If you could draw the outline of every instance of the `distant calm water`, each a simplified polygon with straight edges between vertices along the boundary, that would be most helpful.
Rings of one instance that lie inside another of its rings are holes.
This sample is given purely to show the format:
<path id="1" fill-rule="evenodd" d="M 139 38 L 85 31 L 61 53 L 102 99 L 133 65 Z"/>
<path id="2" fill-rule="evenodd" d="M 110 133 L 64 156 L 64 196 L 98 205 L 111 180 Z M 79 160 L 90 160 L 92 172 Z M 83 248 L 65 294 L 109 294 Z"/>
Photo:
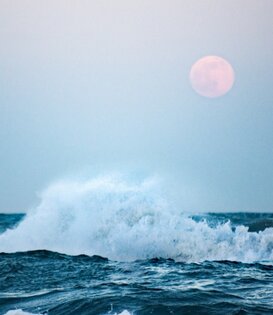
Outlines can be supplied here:
<path id="1" fill-rule="evenodd" d="M 185 248 L 186 253 L 170 251 L 170 257 L 150 257 L 138 259 L 122 259 L 118 261 L 111 260 L 106 257 L 82 255 L 71 255 L 40 249 L 0 254 L 0 314 L 23 314 L 27 312 L 38 314 L 132 314 L 273 314 L 273 214 L 238 213 L 234 214 L 216 214 L 212 213 L 188 217 L 186 222 L 194 224 L 194 228 L 189 225 L 188 238 L 198 225 L 202 240 L 192 235 L 196 243 L 188 239 L 193 255 L 189 256 L 189 250 L 186 246 L 187 239 L 183 239 L 183 246 L 177 247 L 180 239 L 173 239 L 177 250 Z M 0 217 L 0 252 L 8 241 L 15 240 L 9 236 L 17 230 L 18 244 L 20 244 L 20 226 L 27 218 L 20 214 L 14 215 L 2 215 Z M 223 250 L 221 257 L 234 257 L 233 261 L 229 260 L 210 260 L 206 258 L 220 255 L 216 253 L 206 253 L 203 260 L 201 256 L 203 247 L 207 252 L 213 249 L 205 244 L 210 242 L 214 230 L 214 245 Z M 151 253 L 160 252 L 151 247 Z M 224 251 L 229 251 L 234 248 L 233 254 Z M 245 254 L 240 254 L 242 249 Z M 129 246 L 134 247 L 133 243 Z"/>

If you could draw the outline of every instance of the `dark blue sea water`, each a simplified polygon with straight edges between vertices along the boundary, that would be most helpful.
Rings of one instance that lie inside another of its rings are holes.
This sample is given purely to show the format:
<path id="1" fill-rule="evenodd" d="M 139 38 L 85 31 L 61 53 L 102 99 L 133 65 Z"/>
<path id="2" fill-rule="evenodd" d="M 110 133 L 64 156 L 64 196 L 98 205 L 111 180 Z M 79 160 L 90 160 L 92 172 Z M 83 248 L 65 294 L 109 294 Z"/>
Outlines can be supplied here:
<path id="1" fill-rule="evenodd" d="M 150 212 L 143 217 L 143 206 L 141 211 L 142 215 L 129 220 L 122 211 L 116 222 L 115 216 L 93 222 L 91 218 L 82 214 L 80 206 L 76 211 L 65 212 L 57 211 L 43 215 L 46 205 L 42 205 L 43 211 L 35 211 L 30 215 L 0 215 L 0 294 L 0 314 L 23 314 L 27 312 L 38 314 L 146 314 L 273 314 L 273 214 L 253 213 L 214 213 L 195 215 L 184 215 L 177 227 L 177 218 L 161 216 Z M 85 220 L 92 231 L 88 233 L 84 224 Z M 103 209 L 99 209 L 102 218 Z M 79 219 L 76 212 L 81 214 Z"/>

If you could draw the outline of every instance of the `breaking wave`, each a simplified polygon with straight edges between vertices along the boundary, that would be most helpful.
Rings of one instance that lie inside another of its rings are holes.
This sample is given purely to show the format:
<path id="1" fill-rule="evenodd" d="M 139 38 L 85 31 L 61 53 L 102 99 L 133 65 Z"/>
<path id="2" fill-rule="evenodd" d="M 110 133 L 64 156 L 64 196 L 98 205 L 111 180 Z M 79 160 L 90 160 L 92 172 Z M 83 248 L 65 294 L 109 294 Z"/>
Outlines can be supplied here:
<path id="1" fill-rule="evenodd" d="M 28 213 L 23 221 L 14 229 L 10 229 L 0 235 L 0 252 L 12 252 L 44 249 L 74 255 L 80 254 L 97 255 L 120 261 L 128 261 L 158 257 L 175 259 L 176 261 L 197 262 L 208 260 L 228 260 L 245 262 L 268 261 L 273 261 L 273 228 L 268 228 L 259 232 L 249 232 L 248 227 L 241 225 L 233 228 L 229 222 L 212 227 L 205 221 L 198 222 L 170 206 L 157 190 L 155 180 L 146 180 L 137 184 L 133 184 L 114 176 L 110 176 L 81 181 L 64 181 L 53 184 L 42 193 L 40 205 Z"/>

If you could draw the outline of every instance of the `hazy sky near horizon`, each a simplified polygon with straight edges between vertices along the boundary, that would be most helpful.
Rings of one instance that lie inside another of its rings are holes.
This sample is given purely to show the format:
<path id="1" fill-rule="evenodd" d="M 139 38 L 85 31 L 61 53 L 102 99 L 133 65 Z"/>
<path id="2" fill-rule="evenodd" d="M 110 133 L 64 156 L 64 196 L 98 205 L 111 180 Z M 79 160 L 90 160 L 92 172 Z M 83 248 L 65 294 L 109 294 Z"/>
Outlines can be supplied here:
<path id="1" fill-rule="evenodd" d="M 168 0 L 64 1 L 0 0 L 0 212 L 24 212 L 37 201 L 36 193 L 55 180 L 71 174 L 95 173 L 117 170 L 127 173 L 141 172 L 148 175 L 159 174 L 178 193 L 182 209 L 200 211 L 273 211 L 273 36 L 273 0 Z M 189 71 L 195 61 L 204 55 L 218 55 L 227 59 L 233 66 L 236 79 L 233 89 L 225 96 L 210 100 L 195 93 L 189 84 Z"/>

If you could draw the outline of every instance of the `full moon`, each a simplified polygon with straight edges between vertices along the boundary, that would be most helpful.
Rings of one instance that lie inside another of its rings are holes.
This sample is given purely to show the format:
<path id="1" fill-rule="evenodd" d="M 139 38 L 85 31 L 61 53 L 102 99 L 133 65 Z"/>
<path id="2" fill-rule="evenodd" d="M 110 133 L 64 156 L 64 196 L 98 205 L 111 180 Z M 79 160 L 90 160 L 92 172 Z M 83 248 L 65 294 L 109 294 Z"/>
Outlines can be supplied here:
<path id="1" fill-rule="evenodd" d="M 211 98 L 215 98 L 221 96 L 225 94 L 232 88 L 234 81 L 234 71 L 231 65 L 224 59 L 218 56 L 205 56 L 194 63 L 191 69 L 190 74 L 190 81 L 193 89 L 199 94 L 203 96 Z"/>

